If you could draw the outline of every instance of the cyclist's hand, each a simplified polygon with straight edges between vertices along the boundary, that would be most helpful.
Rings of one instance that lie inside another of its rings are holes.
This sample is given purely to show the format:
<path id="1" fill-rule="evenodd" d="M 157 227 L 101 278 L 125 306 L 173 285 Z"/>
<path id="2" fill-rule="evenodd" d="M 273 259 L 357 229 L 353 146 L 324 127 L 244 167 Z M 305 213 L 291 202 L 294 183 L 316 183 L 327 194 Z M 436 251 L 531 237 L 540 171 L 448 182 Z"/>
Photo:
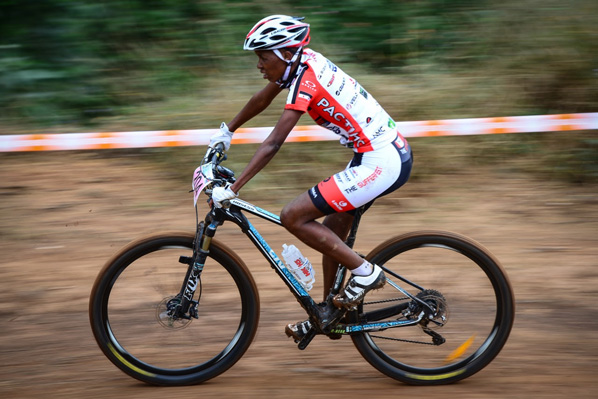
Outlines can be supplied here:
<path id="1" fill-rule="evenodd" d="M 232 136 L 233 136 L 233 132 L 230 132 L 226 123 L 222 122 L 219 132 L 215 134 L 211 137 L 209 146 L 213 149 L 217 143 L 223 143 L 226 151 L 230 148 Z"/>
<path id="2" fill-rule="evenodd" d="M 230 186 L 232 185 L 228 184 L 223 187 L 215 187 L 212 192 L 212 200 L 215 206 L 218 208 L 222 207 L 222 202 L 228 200 L 235 198 L 239 195 L 234 193 Z"/>

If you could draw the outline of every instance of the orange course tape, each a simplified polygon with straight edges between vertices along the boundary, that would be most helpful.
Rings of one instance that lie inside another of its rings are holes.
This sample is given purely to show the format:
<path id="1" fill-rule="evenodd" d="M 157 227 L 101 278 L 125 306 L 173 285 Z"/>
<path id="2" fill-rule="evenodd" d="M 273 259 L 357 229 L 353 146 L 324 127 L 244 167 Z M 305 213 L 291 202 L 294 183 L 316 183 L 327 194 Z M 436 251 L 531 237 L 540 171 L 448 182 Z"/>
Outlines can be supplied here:
<path id="1" fill-rule="evenodd" d="M 155 131 L 81 133 L 17 135 L 0 135 L 0 152 L 75 150 L 189 146 L 208 144 L 211 136 L 219 129 L 198 129 L 194 130 L 177 130 Z M 504 117 L 398 122 L 395 124 L 404 137 L 426 137 L 494 134 L 591 130 L 598 130 L 598 113 L 579 113 L 575 114 L 544 115 Z M 338 137 L 322 127 L 315 126 L 296 126 L 288 137 L 287 142 L 298 142 L 336 140 Z M 241 128 L 236 131 L 232 141 L 233 144 L 260 143 L 270 134 L 272 127 Z"/>

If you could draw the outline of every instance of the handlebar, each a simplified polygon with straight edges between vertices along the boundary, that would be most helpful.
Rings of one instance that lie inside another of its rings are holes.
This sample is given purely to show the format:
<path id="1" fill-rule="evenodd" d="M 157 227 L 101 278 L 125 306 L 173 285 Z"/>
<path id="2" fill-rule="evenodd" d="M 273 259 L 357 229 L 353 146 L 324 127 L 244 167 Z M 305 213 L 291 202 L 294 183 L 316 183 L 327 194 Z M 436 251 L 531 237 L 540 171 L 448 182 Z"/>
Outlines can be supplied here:
<path id="1" fill-rule="evenodd" d="M 225 167 L 220 165 L 220 163 L 226 160 L 228 156 L 225 154 L 224 143 L 219 143 L 212 147 L 208 147 L 208 148 L 204 157 L 203 156 L 202 165 L 211 163 L 212 167 L 212 174 L 214 179 L 213 183 L 214 183 L 218 186 L 224 183 L 234 183 L 235 180 L 233 171 Z"/>
<path id="2" fill-rule="evenodd" d="M 194 193 L 194 204 L 197 205 L 199 195 L 203 192 L 209 197 L 209 202 L 211 203 L 212 188 L 222 186 L 228 183 L 231 184 L 235 182 L 234 172 L 227 168 L 219 165 L 227 158 L 224 152 L 224 146 L 221 142 L 212 147 L 208 147 L 200 166 L 195 169 L 192 184 L 192 190 Z"/>
<path id="3" fill-rule="evenodd" d="M 226 159 L 224 152 L 224 143 L 218 143 L 213 147 L 208 147 L 202 163 L 206 163 L 211 162 L 215 165 L 219 165 L 222 161 Z"/>

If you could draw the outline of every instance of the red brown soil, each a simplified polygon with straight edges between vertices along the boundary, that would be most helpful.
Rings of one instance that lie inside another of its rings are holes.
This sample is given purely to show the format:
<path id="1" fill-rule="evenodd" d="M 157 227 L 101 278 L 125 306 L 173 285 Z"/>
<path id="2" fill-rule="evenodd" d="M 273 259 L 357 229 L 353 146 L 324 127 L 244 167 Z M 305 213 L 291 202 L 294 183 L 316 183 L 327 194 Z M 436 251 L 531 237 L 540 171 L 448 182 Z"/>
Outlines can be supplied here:
<path id="1" fill-rule="evenodd" d="M 167 230 L 193 230 L 195 219 L 188 187 L 132 157 L 107 157 L 93 153 L 55 153 L 0 156 L 0 233 L 1 239 L 0 320 L 0 398 L 97 398 L 232 397 L 381 398 L 400 397 L 477 398 L 594 398 L 598 387 L 598 211 L 596 187 L 583 187 L 537 180 L 529 176 L 497 174 L 486 169 L 412 182 L 371 209 L 365 217 L 355 249 L 365 252 L 387 237 L 414 230 L 437 229 L 456 231 L 480 241 L 498 257 L 507 271 L 515 290 L 517 313 L 515 325 L 507 345 L 491 365 L 471 378 L 453 385 L 436 387 L 412 387 L 387 378 L 361 359 L 348 338 L 336 342 L 317 337 L 306 351 L 299 351 L 283 332 L 285 323 L 302 319 L 304 313 L 248 240 L 231 226 L 224 226 L 217 234 L 240 254 L 251 269 L 260 290 L 262 314 L 258 334 L 247 354 L 228 372 L 202 385 L 177 388 L 156 388 L 137 382 L 116 369 L 102 354 L 93 340 L 87 317 L 88 296 L 97 272 L 110 256 L 129 241 L 149 233 Z M 258 228 L 274 247 L 293 240 L 265 222 L 255 221 Z M 281 207 L 256 198 L 244 198 L 276 212 Z M 313 261 L 317 255 L 306 252 Z"/>

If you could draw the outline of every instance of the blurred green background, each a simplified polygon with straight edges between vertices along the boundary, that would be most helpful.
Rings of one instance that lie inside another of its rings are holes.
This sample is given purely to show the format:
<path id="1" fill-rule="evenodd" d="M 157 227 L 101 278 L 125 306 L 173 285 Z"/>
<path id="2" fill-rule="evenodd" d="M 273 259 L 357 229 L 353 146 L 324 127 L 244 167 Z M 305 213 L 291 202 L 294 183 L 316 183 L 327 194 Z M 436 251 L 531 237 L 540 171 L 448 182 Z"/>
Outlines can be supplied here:
<path id="1" fill-rule="evenodd" d="M 4 130 L 72 125 L 105 125 L 159 129 L 210 127 L 232 114 L 227 104 L 241 102 L 264 83 L 255 69 L 256 57 L 241 50 L 244 37 L 253 24 L 266 15 L 277 13 L 305 16 L 312 27 L 312 48 L 319 50 L 360 80 L 398 120 L 428 119 L 596 111 L 598 107 L 598 3 L 594 0 L 504 0 L 426 0 L 404 1 L 378 0 L 308 1 L 170 0 L 43 0 L 0 0 L 0 121 Z"/>
<path id="2" fill-rule="evenodd" d="M 397 120 L 420 120 L 598 111 L 598 2 L 594 0 L 421 0 L 403 1 L 381 0 L 306 1 L 172 0 L 0 0 L 0 134 L 63 132 L 213 128 L 230 119 L 264 83 L 255 67 L 257 59 L 252 53 L 241 50 L 244 37 L 254 23 L 268 14 L 304 15 L 313 28 L 311 48 L 320 51 L 360 81 Z M 597 140 L 594 132 L 563 135 L 513 135 L 489 138 L 477 137 L 417 142 L 419 175 L 432 172 L 436 153 L 447 154 L 466 146 L 466 161 L 493 162 L 504 158 L 536 156 L 551 166 L 549 175 L 576 182 L 597 180 Z M 270 126 L 279 118 L 285 96 L 247 126 Z M 304 146 L 307 157 L 314 150 Z M 534 164 L 526 169 L 543 169 Z M 306 117 L 301 124 L 312 123 Z M 453 168 L 444 164 L 439 169 Z"/>

